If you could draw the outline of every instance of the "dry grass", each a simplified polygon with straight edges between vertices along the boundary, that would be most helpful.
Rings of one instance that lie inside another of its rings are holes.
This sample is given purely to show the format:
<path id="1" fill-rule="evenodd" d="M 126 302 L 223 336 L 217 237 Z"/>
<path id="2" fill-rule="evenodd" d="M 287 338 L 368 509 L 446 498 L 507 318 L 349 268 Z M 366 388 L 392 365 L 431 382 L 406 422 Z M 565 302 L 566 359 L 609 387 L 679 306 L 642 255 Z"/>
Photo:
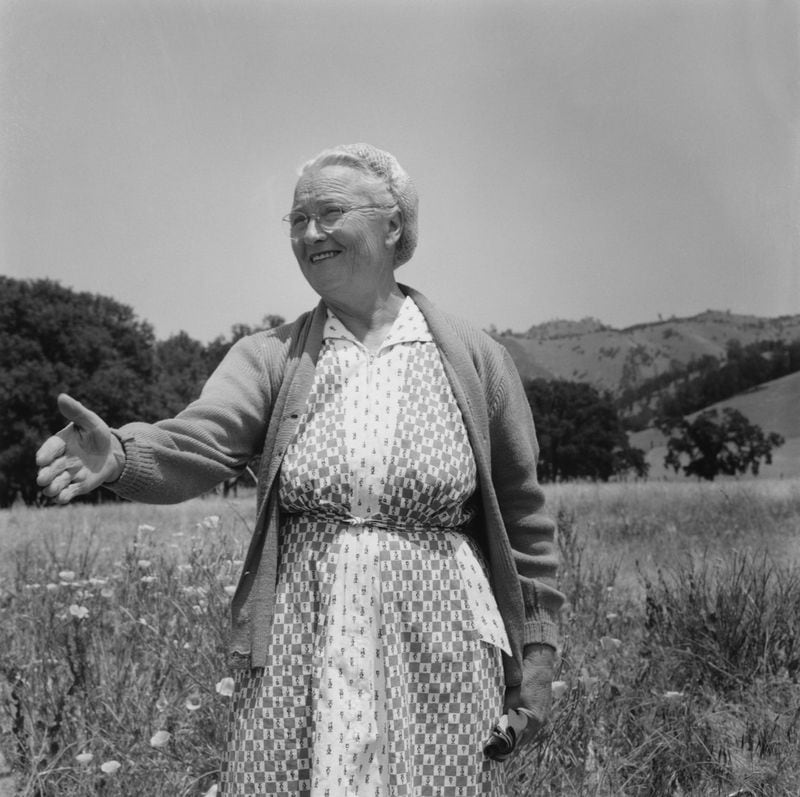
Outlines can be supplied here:
<path id="1" fill-rule="evenodd" d="M 743 481 L 708 484 L 660 483 L 549 486 L 549 508 L 559 516 L 564 570 L 561 585 L 568 596 L 558 697 L 549 733 L 537 747 L 509 762 L 513 795 L 744 795 L 781 797 L 800 794 L 800 693 L 797 682 L 800 665 L 800 483 Z M 252 519 L 252 498 L 235 501 L 199 500 L 175 507 L 117 505 L 0 512 L 0 636 L 5 642 L 0 652 L 0 747 L 16 770 L 21 795 L 204 795 L 214 784 L 228 701 L 215 687 L 226 674 L 222 655 L 229 589 L 235 580 Z M 117 773 L 102 772 L 101 763 L 119 761 Z M 91 762 L 75 759 L 80 753 L 92 753 Z"/>

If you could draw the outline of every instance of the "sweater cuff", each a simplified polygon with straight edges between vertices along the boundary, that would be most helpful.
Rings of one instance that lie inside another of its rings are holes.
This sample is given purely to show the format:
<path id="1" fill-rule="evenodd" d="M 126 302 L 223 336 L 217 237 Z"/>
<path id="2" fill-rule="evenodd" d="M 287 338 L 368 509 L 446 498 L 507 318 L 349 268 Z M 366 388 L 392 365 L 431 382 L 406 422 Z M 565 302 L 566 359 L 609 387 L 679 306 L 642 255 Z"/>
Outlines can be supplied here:
<path id="1" fill-rule="evenodd" d="M 140 447 L 132 436 L 125 435 L 118 430 L 112 430 L 113 434 L 121 441 L 125 456 L 125 465 L 117 481 L 104 485 L 121 497 L 130 500 L 136 500 L 155 480 L 156 466 L 150 449 Z"/>
<path id="2" fill-rule="evenodd" d="M 558 623 L 548 612 L 542 611 L 535 615 L 526 619 L 523 631 L 523 645 L 534 644 L 545 644 L 551 646 L 555 651 L 558 647 L 559 637 Z"/>

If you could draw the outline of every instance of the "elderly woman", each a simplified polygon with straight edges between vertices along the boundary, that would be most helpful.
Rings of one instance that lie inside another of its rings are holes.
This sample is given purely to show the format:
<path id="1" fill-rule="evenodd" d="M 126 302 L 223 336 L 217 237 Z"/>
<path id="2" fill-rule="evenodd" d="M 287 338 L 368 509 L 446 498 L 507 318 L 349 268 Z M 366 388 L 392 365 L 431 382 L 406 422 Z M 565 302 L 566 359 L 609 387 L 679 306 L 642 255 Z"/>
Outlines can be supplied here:
<path id="1" fill-rule="evenodd" d="M 553 523 L 540 513 L 544 499 L 536 479 L 537 446 L 531 415 L 517 372 L 504 348 L 395 280 L 395 269 L 411 258 L 417 242 L 417 196 L 412 182 L 393 156 L 366 144 L 327 149 L 303 167 L 285 223 L 302 273 L 322 299 L 317 307 L 292 323 L 239 340 L 206 384 L 199 399 L 174 418 L 153 424 L 132 423 L 112 432 L 96 414 L 64 395 L 58 405 L 71 424 L 43 445 L 37 457 L 44 494 L 63 503 L 104 483 L 122 497 L 151 503 L 181 502 L 238 473 L 260 452 L 256 526 L 233 602 L 229 660 L 237 675 L 220 790 L 225 795 L 266 794 L 331 795 L 504 795 L 504 764 L 483 752 L 485 739 L 501 713 L 517 708 L 530 719 L 521 739 L 530 739 L 547 719 L 557 636 L 556 618 L 564 597 L 554 587 L 557 559 Z"/>

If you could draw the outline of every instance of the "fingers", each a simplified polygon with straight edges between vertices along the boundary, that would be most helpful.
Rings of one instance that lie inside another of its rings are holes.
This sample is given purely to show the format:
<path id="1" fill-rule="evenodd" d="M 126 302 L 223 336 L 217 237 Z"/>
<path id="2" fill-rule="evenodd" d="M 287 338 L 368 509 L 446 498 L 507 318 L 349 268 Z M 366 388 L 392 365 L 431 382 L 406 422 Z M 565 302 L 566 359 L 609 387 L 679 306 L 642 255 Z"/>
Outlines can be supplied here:
<path id="1" fill-rule="evenodd" d="M 58 496 L 64 489 L 70 485 L 73 480 L 72 474 L 65 470 L 64 470 L 49 480 L 43 490 L 44 495 L 51 498 Z"/>
<path id="2" fill-rule="evenodd" d="M 40 468 L 51 465 L 55 460 L 63 455 L 66 448 L 66 444 L 63 438 L 56 435 L 47 439 L 38 450 L 35 457 L 36 465 Z M 37 480 L 41 486 L 44 482 Z"/>
<path id="3" fill-rule="evenodd" d="M 37 453 L 37 462 L 40 466 L 37 478 L 37 484 L 41 487 L 46 487 L 52 484 L 52 482 L 66 470 L 67 464 L 67 460 L 65 456 L 60 456 L 47 462 L 39 461 L 39 457 Z"/>
<path id="4" fill-rule="evenodd" d="M 82 429 L 89 430 L 105 425 L 101 418 L 78 401 L 65 393 L 58 395 L 57 401 L 59 410 L 64 417 Z"/>

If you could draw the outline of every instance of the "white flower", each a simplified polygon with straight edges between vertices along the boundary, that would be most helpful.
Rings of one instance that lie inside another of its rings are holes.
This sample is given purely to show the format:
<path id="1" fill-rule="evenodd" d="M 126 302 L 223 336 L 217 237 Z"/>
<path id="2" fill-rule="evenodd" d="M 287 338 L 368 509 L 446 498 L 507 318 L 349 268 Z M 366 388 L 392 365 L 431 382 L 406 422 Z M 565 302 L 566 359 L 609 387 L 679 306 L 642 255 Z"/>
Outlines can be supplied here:
<path id="1" fill-rule="evenodd" d="M 564 695 L 567 690 L 568 684 L 562 680 L 552 681 L 551 687 L 551 691 L 553 699 L 558 699 Z"/>
<path id="2" fill-rule="evenodd" d="M 119 761 L 115 760 L 110 760 L 100 764 L 100 770 L 106 774 L 114 774 L 120 769 L 121 765 Z"/>
<path id="3" fill-rule="evenodd" d="M 104 586 L 108 583 L 108 579 L 106 578 L 93 577 L 89 579 L 89 584 L 92 586 Z"/>
<path id="4" fill-rule="evenodd" d="M 228 596 L 232 596 L 235 594 L 236 590 L 236 586 L 234 585 L 227 585 L 224 587 L 224 591 Z"/>
<path id="5" fill-rule="evenodd" d="M 167 730 L 159 730 L 150 738 L 150 745 L 155 748 L 160 748 L 165 746 L 169 742 L 171 735 Z"/>
<path id="6" fill-rule="evenodd" d="M 114 597 L 114 590 L 111 588 L 105 588 L 101 590 L 100 595 L 104 598 L 109 599 Z"/>
<path id="7" fill-rule="evenodd" d="M 157 581 L 157 577 L 152 575 L 146 575 L 148 576 L 143 576 L 139 579 L 141 583 L 148 584 L 153 583 Z"/>
<path id="8" fill-rule="evenodd" d="M 156 531 L 155 527 L 149 524 L 139 524 L 137 531 L 140 533 L 146 533 Z"/>
<path id="9" fill-rule="evenodd" d="M 619 616 L 618 613 L 611 612 L 606 614 L 606 618 L 608 621 L 612 621 L 618 619 Z"/>
<path id="10" fill-rule="evenodd" d="M 233 695 L 234 689 L 234 679 L 231 677 L 224 677 L 215 685 L 216 692 L 225 697 L 229 697 Z"/>
<path id="11" fill-rule="evenodd" d="M 69 608 L 69 613 L 74 617 L 78 619 L 85 619 L 89 615 L 89 611 L 87 607 L 81 605 L 75 604 L 71 604 Z"/>
<path id="12" fill-rule="evenodd" d="M 150 560 L 144 559 L 139 559 L 137 562 L 137 566 L 141 569 L 148 569 L 151 567 L 152 563 Z"/>
<path id="13" fill-rule="evenodd" d="M 201 706 L 201 701 L 199 695 L 193 695 L 188 697 L 185 703 L 185 707 L 188 711 L 193 712 L 199 710 Z"/>
<path id="14" fill-rule="evenodd" d="M 58 576 L 61 581 L 69 582 L 75 579 L 75 572 L 70 570 L 63 570 L 58 572 Z"/>
<path id="15" fill-rule="evenodd" d="M 622 644 L 621 640 L 619 639 L 607 636 L 603 636 L 600 640 L 601 648 L 605 651 L 612 651 L 620 648 Z"/>
<path id="16" fill-rule="evenodd" d="M 681 700 L 685 696 L 683 692 L 677 691 L 664 691 L 663 698 L 669 702 L 677 702 Z"/>
<path id="17" fill-rule="evenodd" d="M 75 758 L 77 762 L 81 764 L 87 764 L 91 762 L 94 757 L 92 753 L 88 752 L 78 754 Z"/>
<path id="18" fill-rule="evenodd" d="M 47 584 L 46 585 L 46 590 L 51 592 L 57 590 L 59 587 L 59 585 L 55 583 L 51 582 Z"/>

